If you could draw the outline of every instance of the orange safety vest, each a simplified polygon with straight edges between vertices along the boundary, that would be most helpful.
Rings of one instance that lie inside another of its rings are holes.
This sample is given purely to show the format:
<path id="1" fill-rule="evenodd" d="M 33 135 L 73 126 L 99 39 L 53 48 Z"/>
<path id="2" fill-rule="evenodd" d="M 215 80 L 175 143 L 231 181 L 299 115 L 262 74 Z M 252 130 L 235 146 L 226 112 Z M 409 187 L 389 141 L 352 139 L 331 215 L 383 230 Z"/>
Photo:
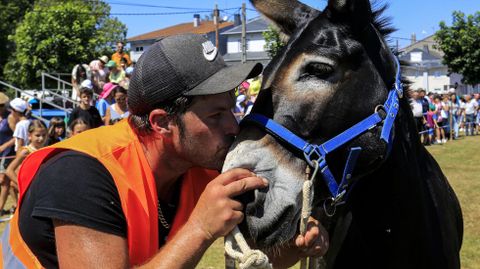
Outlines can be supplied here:
<path id="1" fill-rule="evenodd" d="M 41 164 L 56 154 L 65 150 L 74 150 L 92 156 L 102 163 L 112 176 L 118 191 L 121 202 L 121 206 L 127 222 L 127 236 L 129 255 L 129 261 L 131 266 L 142 264 L 158 252 L 158 201 L 155 180 L 140 143 L 126 119 L 112 126 L 102 127 L 84 132 L 78 135 L 49 147 L 41 149 L 27 156 L 19 171 L 19 208 L 21 205 L 22 199 L 39 168 Z M 0 243 L 0 262 L 1 268 L 43 268 L 40 263 L 23 240 L 19 231 L 18 218 L 19 209 L 17 209 L 10 223 L 5 230 Z M 168 238 L 172 238 L 187 220 L 206 184 L 218 175 L 217 171 L 196 168 L 192 168 L 184 175 L 181 190 L 178 208 Z"/>

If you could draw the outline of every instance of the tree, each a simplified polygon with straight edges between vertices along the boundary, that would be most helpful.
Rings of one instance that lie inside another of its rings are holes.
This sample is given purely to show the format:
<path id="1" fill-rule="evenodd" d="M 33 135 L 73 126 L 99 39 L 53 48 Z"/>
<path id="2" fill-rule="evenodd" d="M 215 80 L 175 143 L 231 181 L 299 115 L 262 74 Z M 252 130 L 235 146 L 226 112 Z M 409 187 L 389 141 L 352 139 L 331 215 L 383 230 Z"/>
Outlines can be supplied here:
<path id="1" fill-rule="evenodd" d="M 110 6 L 99 0 L 71 0 L 67 1 L 53 0 L 41 0 L 36 2 L 32 11 L 26 13 L 24 19 L 16 29 L 15 34 L 8 38 L 16 44 L 16 50 L 5 66 L 4 74 L 8 80 L 21 87 L 37 87 L 42 72 L 65 72 L 69 73 L 76 63 L 88 63 L 107 51 L 111 52 L 111 48 L 118 40 L 125 41 L 126 26 L 117 19 L 109 17 Z"/>
<path id="2" fill-rule="evenodd" d="M 33 7 L 33 0 L 18 0 L 14 1 L 0 1 L 0 17 L 4 23 L 0 23 L 0 78 L 7 60 L 15 49 L 14 43 L 8 40 L 8 36 L 14 33 L 15 27 L 19 21 L 23 18 L 25 13 Z"/>
<path id="3" fill-rule="evenodd" d="M 279 32 L 271 26 L 268 26 L 268 27 L 267 31 L 263 32 L 262 34 L 265 39 L 266 43 L 265 45 L 265 49 L 271 58 L 273 58 L 278 52 L 282 47 L 286 45 L 286 43 L 282 41 L 281 37 Z"/>
<path id="4" fill-rule="evenodd" d="M 449 68 L 449 72 L 453 72 L 461 74 L 463 77 L 463 82 L 467 84 L 474 85 L 480 83 L 480 12 L 477 12 L 473 15 L 468 15 L 465 19 L 465 14 L 459 11 L 453 11 L 453 21 L 452 26 L 448 27 L 444 21 L 440 22 L 440 30 L 436 32 L 435 39 L 438 43 L 438 47 L 445 53 L 443 61 Z"/>

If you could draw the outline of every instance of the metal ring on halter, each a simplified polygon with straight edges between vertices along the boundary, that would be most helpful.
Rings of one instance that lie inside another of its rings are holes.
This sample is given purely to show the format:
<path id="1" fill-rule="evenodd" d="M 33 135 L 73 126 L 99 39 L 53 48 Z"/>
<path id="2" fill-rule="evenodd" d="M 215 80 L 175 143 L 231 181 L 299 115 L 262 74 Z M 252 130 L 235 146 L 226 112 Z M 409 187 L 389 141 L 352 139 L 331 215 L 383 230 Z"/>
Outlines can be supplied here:
<path id="1" fill-rule="evenodd" d="M 396 81 L 394 85 L 396 91 L 399 98 L 403 98 L 403 86 L 401 81 Z"/>
<path id="2" fill-rule="evenodd" d="M 385 105 L 377 105 L 374 110 L 375 113 L 378 113 L 379 110 L 382 110 L 386 112 L 386 110 L 384 106 Z"/>
<path id="3" fill-rule="evenodd" d="M 329 217 L 333 217 L 335 215 L 336 211 L 336 205 L 334 203 L 334 199 L 331 197 L 325 200 L 324 199 L 323 207 L 325 214 Z M 327 201 L 331 201 L 329 207 L 334 209 L 330 212 L 327 208 Z"/>

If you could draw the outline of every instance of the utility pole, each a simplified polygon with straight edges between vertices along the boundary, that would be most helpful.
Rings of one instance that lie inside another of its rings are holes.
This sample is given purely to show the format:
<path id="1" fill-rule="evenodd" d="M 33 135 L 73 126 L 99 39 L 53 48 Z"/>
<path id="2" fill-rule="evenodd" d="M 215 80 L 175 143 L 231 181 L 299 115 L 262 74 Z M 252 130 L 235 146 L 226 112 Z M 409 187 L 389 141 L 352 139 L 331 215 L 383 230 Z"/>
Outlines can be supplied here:
<path id="1" fill-rule="evenodd" d="M 215 45 L 218 50 L 219 46 L 219 13 L 218 6 L 219 5 L 215 4 L 214 12 L 213 17 L 214 17 L 215 33 L 215 41 L 216 39 Z"/>
<path id="2" fill-rule="evenodd" d="M 242 59 L 241 57 L 242 63 L 246 63 L 246 23 L 246 4 L 244 3 L 242 3 L 242 34 L 241 38 L 242 46 Z"/>

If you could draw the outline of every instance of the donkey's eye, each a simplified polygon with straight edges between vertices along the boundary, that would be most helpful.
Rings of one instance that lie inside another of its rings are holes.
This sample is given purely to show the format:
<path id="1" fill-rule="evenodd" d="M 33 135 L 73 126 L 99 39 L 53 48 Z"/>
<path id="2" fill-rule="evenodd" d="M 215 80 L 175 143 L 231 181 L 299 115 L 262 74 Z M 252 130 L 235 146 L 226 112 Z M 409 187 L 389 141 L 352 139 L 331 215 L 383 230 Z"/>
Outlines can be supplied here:
<path id="1" fill-rule="evenodd" d="M 305 66 L 303 71 L 299 78 L 299 80 L 305 80 L 317 78 L 318 79 L 326 79 L 332 74 L 334 70 L 333 67 L 327 64 L 315 62 L 314 63 L 310 63 Z"/>

